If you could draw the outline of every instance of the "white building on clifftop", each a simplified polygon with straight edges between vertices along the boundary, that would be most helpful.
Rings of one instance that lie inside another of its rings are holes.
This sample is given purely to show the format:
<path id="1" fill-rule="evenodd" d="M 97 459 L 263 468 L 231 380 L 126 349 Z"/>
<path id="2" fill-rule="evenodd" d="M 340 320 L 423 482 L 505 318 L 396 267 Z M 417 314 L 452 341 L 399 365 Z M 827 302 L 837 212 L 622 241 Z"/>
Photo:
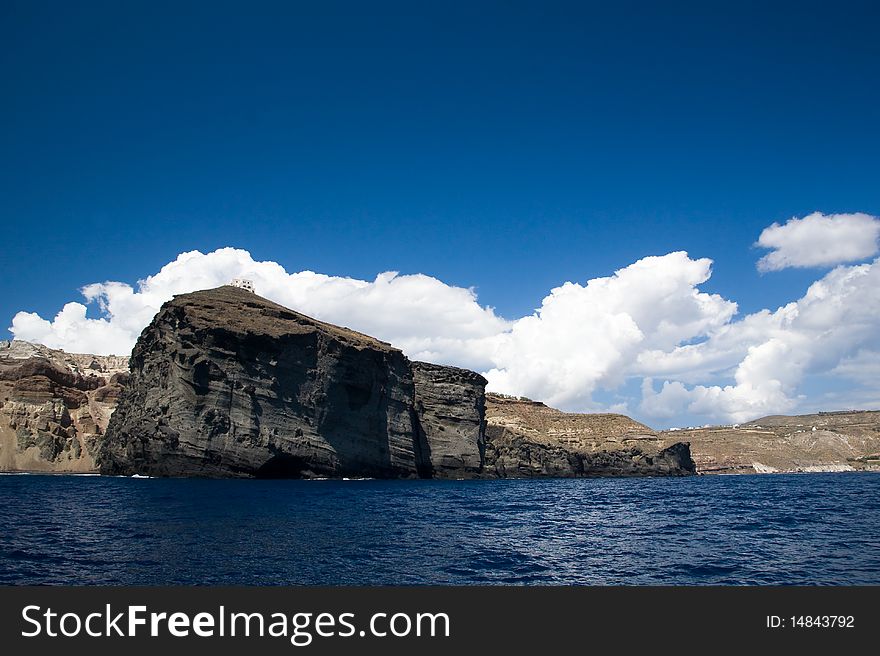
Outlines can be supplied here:
<path id="1" fill-rule="evenodd" d="M 255 289 L 253 281 L 248 279 L 238 278 L 234 278 L 229 285 L 243 289 L 252 293 L 255 293 Z"/>

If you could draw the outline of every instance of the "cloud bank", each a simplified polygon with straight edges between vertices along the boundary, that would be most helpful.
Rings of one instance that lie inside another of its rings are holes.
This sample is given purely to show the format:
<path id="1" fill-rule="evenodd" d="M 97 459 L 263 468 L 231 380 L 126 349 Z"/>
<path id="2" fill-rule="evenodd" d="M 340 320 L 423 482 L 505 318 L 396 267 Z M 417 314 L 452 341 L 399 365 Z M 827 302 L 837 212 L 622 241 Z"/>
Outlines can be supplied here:
<path id="1" fill-rule="evenodd" d="M 303 271 L 291 273 L 275 262 L 255 261 L 246 250 L 226 248 L 205 254 L 197 251 L 184 253 L 135 286 L 113 281 L 83 287 L 84 302 L 69 302 L 51 321 L 29 312 L 16 313 L 10 329 L 16 337 L 73 352 L 127 353 L 161 305 L 175 294 L 224 285 L 234 277 L 252 278 L 259 294 L 314 317 L 374 335 L 401 348 L 412 358 L 461 366 L 485 372 L 491 390 L 535 398 L 568 410 L 631 412 L 655 425 L 745 421 L 762 415 L 815 409 L 809 403 L 824 402 L 844 407 L 880 407 L 880 259 L 864 264 L 836 267 L 811 285 L 804 295 L 779 308 L 740 316 L 735 301 L 699 290 L 712 274 L 712 261 L 679 252 L 643 258 L 609 276 L 578 283 L 568 282 L 551 290 L 532 314 L 509 321 L 479 302 L 474 290 L 451 286 L 429 276 L 385 272 L 368 281 Z M 86 315 L 90 303 L 97 317 Z"/>
<path id="2" fill-rule="evenodd" d="M 222 286 L 236 277 L 252 279 L 260 295 L 316 318 L 355 329 L 391 342 L 415 358 L 440 360 L 479 367 L 491 364 L 480 342 L 509 329 L 509 323 L 478 303 L 473 290 L 450 286 L 434 278 L 420 274 L 399 276 L 396 272 L 381 273 L 372 281 L 330 276 L 308 271 L 289 273 L 279 264 L 269 261 L 255 261 L 246 250 L 223 248 L 207 254 L 196 251 L 181 254 L 157 273 L 137 283 L 137 288 L 118 282 L 95 283 L 81 289 L 86 302 L 96 304 L 102 316 L 95 318 L 86 317 L 87 305 L 77 302 L 67 303 L 52 321 L 46 320 L 34 313 L 20 312 L 13 318 L 11 331 L 17 339 L 33 341 L 72 352 L 103 354 L 130 352 L 138 336 L 163 304 L 177 294 Z"/>
<path id="3" fill-rule="evenodd" d="M 774 250 L 757 261 L 759 271 L 776 271 L 791 267 L 804 268 L 826 266 L 861 261 L 876 255 L 880 249 L 880 219 L 864 213 L 827 215 L 817 212 L 799 219 L 794 217 L 782 225 L 775 223 L 763 230 L 755 246 Z"/>

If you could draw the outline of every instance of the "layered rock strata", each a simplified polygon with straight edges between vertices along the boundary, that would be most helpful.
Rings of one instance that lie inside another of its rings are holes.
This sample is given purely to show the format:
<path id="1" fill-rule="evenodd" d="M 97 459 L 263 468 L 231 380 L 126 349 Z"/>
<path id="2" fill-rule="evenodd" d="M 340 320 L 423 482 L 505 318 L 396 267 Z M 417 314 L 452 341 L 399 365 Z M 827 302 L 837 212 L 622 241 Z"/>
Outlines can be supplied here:
<path id="1" fill-rule="evenodd" d="M 22 341 L 2 341 L 0 345 L 0 471 L 69 472 L 92 472 L 96 470 L 95 458 L 115 405 L 128 376 L 128 357 L 71 354 Z"/>

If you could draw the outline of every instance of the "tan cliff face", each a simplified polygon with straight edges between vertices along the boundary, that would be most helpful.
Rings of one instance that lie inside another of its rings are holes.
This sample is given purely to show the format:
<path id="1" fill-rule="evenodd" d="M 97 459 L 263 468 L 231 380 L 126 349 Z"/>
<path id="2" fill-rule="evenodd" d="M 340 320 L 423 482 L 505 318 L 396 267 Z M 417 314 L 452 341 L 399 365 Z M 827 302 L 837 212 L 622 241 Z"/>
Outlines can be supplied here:
<path id="1" fill-rule="evenodd" d="M 653 448 L 660 448 L 663 441 L 654 430 L 624 415 L 608 413 L 566 413 L 536 401 L 492 393 L 486 395 L 486 421 L 497 428 L 506 428 L 529 435 L 536 441 L 547 444 L 566 445 L 574 450 L 591 451 L 607 448 L 619 448 L 641 445 Z"/>
<path id="2" fill-rule="evenodd" d="M 0 471 L 73 472 L 96 472 L 95 455 L 128 374 L 128 358 L 120 356 L 99 356 L 71 354 L 22 341 L 1 341 L 0 346 Z"/>
<path id="3" fill-rule="evenodd" d="M 660 434 L 665 444 L 681 441 L 688 441 L 699 471 L 703 473 L 758 473 L 880 470 L 880 411 L 852 411 L 823 413 L 797 416 L 769 416 L 736 426 L 721 426 L 665 431 Z"/>
<path id="4" fill-rule="evenodd" d="M 604 413 L 585 414 L 564 412 L 531 400 L 490 393 L 486 395 L 487 444 L 486 453 L 487 470 L 501 477 L 528 477 L 557 476 L 561 477 L 602 476 L 683 475 L 695 472 L 686 443 L 666 444 L 652 429 L 623 415 Z"/>

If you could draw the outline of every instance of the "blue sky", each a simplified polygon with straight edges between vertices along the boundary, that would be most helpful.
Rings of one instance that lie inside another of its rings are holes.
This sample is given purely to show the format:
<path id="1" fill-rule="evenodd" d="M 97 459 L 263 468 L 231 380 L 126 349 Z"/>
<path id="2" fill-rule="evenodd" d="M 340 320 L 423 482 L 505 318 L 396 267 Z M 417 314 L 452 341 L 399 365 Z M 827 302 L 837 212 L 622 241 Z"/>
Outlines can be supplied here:
<path id="1" fill-rule="evenodd" d="M 0 10 L 0 57 L 5 101 L 0 104 L 0 212 L 3 216 L 0 315 L 8 326 L 19 310 L 50 319 L 87 284 L 111 280 L 134 284 L 185 252 L 233 246 L 293 272 L 305 270 L 372 281 L 382 271 L 426 274 L 455 287 L 475 288 L 479 301 L 509 321 L 528 315 L 558 285 L 604 277 L 643 258 L 681 250 L 714 261 L 712 277 L 698 288 L 738 303 L 739 316 L 794 301 L 832 267 L 792 268 L 760 274 L 755 263 L 767 251 L 752 247 L 765 227 L 812 213 L 880 215 L 880 83 L 880 42 L 875 35 L 880 11 L 870 3 L 494 3 L 117 3 L 4 2 Z M 611 390 L 593 398 L 627 396 Z"/>

